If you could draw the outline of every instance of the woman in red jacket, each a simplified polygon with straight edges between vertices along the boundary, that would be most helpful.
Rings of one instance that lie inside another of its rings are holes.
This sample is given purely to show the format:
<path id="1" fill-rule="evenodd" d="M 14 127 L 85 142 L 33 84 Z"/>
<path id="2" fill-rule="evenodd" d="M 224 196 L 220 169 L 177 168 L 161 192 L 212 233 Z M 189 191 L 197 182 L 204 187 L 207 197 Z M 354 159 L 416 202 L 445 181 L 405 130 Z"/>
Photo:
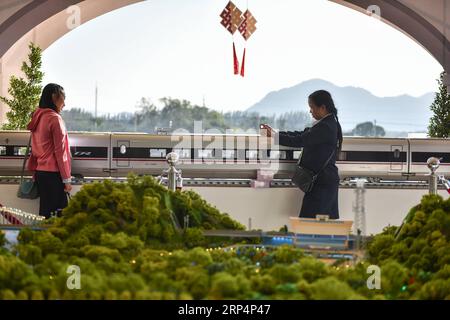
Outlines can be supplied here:
<path id="1" fill-rule="evenodd" d="M 28 169 L 34 173 L 34 177 L 37 184 L 40 195 L 40 205 L 39 214 L 48 218 L 54 215 L 60 215 L 62 209 L 66 207 L 68 202 L 66 193 L 70 192 L 72 188 L 71 183 L 71 158 L 70 149 L 67 131 L 63 120 L 60 113 L 65 105 L 65 93 L 63 87 L 56 84 L 48 84 L 43 90 L 38 109 L 33 114 L 32 119 L 27 128 L 32 132 L 32 153 L 29 160 Z"/>

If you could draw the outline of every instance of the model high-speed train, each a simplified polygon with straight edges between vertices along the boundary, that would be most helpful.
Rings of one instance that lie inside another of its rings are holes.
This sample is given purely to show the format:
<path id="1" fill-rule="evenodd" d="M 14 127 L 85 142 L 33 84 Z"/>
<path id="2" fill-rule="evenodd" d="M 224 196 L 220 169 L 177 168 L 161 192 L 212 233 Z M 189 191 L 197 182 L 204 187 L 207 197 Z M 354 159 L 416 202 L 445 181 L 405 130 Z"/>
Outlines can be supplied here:
<path id="1" fill-rule="evenodd" d="M 82 177 L 124 177 L 130 172 L 138 174 L 160 175 L 168 166 L 165 158 L 168 153 L 175 152 L 179 154 L 179 161 L 176 167 L 182 170 L 183 177 L 196 178 L 230 178 L 255 179 L 260 172 L 272 174 L 274 178 L 289 178 L 302 151 L 299 149 L 275 145 L 273 139 L 260 135 L 188 134 L 157 135 L 141 133 L 109 133 L 69 132 L 72 160 L 72 175 Z M 378 178 L 388 180 L 425 180 L 430 172 L 425 163 L 429 157 L 441 158 L 441 166 L 436 173 L 450 178 L 450 139 L 423 139 L 344 137 L 342 152 L 339 154 L 337 164 L 342 179 L 357 177 Z M 28 131 L 0 131 L 0 176 L 15 176 L 21 173 L 22 164 L 30 134 Z"/>

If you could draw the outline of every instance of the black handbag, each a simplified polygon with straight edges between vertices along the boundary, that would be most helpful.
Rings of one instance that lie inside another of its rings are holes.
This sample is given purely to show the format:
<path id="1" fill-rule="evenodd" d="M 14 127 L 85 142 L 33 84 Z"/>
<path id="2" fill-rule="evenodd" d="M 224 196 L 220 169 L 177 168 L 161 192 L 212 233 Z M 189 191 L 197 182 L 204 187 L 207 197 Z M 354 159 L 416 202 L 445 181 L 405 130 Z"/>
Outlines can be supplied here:
<path id="1" fill-rule="evenodd" d="M 327 165 L 335 153 L 335 149 L 329 157 L 321 169 L 316 174 L 312 171 L 308 169 L 301 166 L 300 163 L 300 158 L 297 163 L 294 174 L 291 178 L 291 181 L 300 189 L 304 192 L 307 193 L 311 191 L 317 178 Z"/>
<path id="2" fill-rule="evenodd" d="M 24 175 L 26 162 L 27 161 L 30 149 L 31 141 L 31 134 L 30 137 L 27 147 L 26 152 L 23 163 L 21 175 L 19 188 L 17 193 L 17 197 L 23 199 L 35 199 L 39 198 L 39 195 L 37 183 L 32 179 L 24 179 Z"/>

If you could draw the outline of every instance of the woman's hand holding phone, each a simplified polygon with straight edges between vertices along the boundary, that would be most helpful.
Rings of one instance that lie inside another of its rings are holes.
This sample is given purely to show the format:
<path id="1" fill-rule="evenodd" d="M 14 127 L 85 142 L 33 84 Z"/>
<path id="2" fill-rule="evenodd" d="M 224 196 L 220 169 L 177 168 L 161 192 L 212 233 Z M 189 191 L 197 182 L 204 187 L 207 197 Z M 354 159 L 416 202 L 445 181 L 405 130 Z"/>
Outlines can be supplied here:
<path id="1" fill-rule="evenodd" d="M 276 132 L 270 125 L 266 124 L 261 124 L 260 127 L 260 129 L 265 129 L 267 133 L 266 132 L 267 137 L 272 137 L 275 133 L 276 135 Z"/>

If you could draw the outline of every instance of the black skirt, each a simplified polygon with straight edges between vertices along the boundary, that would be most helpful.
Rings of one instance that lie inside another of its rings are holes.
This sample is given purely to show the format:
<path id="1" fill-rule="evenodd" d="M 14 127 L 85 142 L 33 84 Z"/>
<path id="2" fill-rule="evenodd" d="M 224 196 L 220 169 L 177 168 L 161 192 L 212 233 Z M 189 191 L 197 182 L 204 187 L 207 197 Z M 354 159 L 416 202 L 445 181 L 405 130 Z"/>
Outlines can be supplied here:
<path id="1" fill-rule="evenodd" d="M 35 176 L 40 196 L 40 203 L 39 214 L 48 218 L 53 215 L 60 216 L 62 210 L 67 206 L 68 202 L 67 196 L 64 187 L 60 173 L 56 172 L 36 171 Z"/>
<path id="2" fill-rule="evenodd" d="M 312 190 L 304 195 L 302 206 L 299 217 L 304 218 L 314 218 L 318 215 L 329 215 L 329 219 L 339 219 L 338 197 L 339 183 L 333 183 L 329 184 L 315 184 Z"/>

